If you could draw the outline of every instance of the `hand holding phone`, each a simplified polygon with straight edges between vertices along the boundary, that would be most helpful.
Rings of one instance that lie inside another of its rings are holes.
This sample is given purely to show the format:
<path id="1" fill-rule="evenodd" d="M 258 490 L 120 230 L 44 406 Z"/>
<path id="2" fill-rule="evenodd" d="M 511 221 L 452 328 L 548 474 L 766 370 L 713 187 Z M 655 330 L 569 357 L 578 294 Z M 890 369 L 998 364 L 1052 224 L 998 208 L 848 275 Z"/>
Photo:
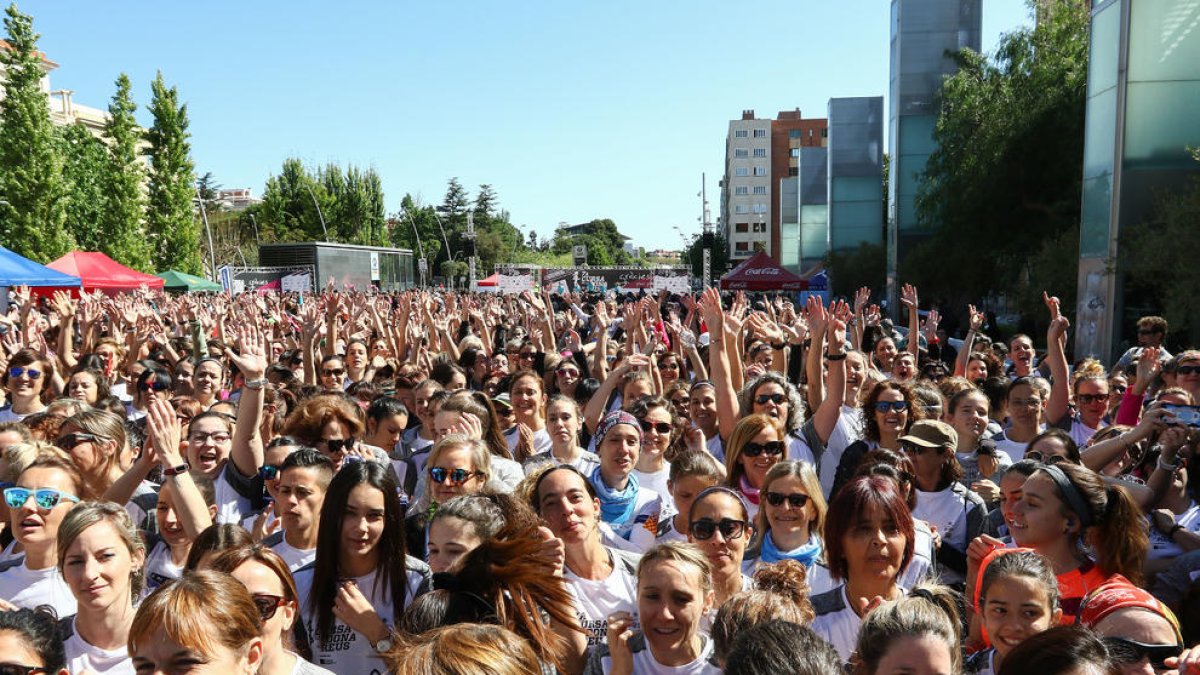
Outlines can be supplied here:
<path id="1" fill-rule="evenodd" d="M 1188 405 L 1164 404 L 1163 408 L 1168 411 L 1171 419 L 1170 424 L 1181 425 L 1196 428 L 1200 428 L 1200 406 Z"/>

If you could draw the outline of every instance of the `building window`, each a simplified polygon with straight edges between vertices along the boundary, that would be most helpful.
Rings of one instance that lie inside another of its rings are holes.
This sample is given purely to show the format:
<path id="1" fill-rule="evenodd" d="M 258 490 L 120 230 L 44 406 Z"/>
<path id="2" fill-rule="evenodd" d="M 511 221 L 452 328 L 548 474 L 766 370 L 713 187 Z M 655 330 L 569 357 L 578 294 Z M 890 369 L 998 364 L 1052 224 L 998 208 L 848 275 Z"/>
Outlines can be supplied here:
<path id="1" fill-rule="evenodd" d="M 789 171 L 788 175 L 791 176 L 798 176 L 799 174 L 799 167 L 789 167 Z"/>
<path id="2" fill-rule="evenodd" d="M 765 129 L 755 129 L 753 135 L 756 138 L 762 138 L 766 137 L 767 133 Z"/>
<path id="3" fill-rule="evenodd" d="M 734 158 L 747 158 L 749 154 L 747 149 L 743 148 L 735 148 L 734 153 Z"/>
<path id="4" fill-rule="evenodd" d="M 754 167 L 754 176 L 762 177 L 767 175 L 767 171 L 766 167 Z"/>
<path id="5" fill-rule="evenodd" d="M 735 189 L 735 195 L 748 195 L 748 188 L 745 186 L 736 186 Z"/>
<path id="6" fill-rule="evenodd" d="M 758 195 L 767 195 L 767 190 L 766 186 L 755 186 L 753 189 L 753 194 Z"/>
<path id="7" fill-rule="evenodd" d="M 753 213 L 766 213 L 767 209 L 766 205 L 761 203 L 753 205 Z"/>
<path id="8" fill-rule="evenodd" d="M 789 138 L 794 139 L 799 139 L 803 138 L 803 130 L 797 129 L 789 130 Z"/>
<path id="9" fill-rule="evenodd" d="M 761 241 L 753 242 L 753 247 L 756 252 L 766 252 L 766 242 Z"/>
<path id="10" fill-rule="evenodd" d="M 749 213 L 749 206 L 742 204 L 736 204 L 733 211 L 737 214 L 745 214 Z"/>
<path id="11" fill-rule="evenodd" d="M 739 130 L 735 130 L 735 138 L 747 138 L 748 134 L 747 130 L 743 129 Z"/>
<path id="12" fill-rule="evenodd" d="M 763 158 L 767 157 L 765 148 L 757 148 L 753 150 L 753 156 L 757 158 Z"/>
<path id="13" fill-rule="evenodd" d="M 747 252 L 749 249 L 749 242 L 735 242 L 735 251 L 740 252 Z"/>
<path id="14" fill-rule="evenodd" d="M 735 167 L 735 176 L 741 177 L 745 177 L 749 175 L 749 167 Z"/>
<path id="15" fill-rule="evenodd" d="M 791 148 L 790 151 L 790 156 L 794 158 L 799 158 L 800 156 L 800 149 L 798 148 Z"/>
<path id="16" fill-rule="evenodd" d="M 828 136 L 828 128 L 823 128 L 821 131 L 821 137 L 823 138 L 827 138 Z"/>
<path id="17" fill-rule="evenodd" d="M 766 233 L 766 224 L 761 222 L 757 223 L 754 223 L 753 228 L 754 233 Z"/>
<path id="18" fill-rule="evenodd" d="M 741 223 L 735 223 L 735 232 L 740 233 L 746 233 L 748 230 L 748 224 L 743 222 Z"/>

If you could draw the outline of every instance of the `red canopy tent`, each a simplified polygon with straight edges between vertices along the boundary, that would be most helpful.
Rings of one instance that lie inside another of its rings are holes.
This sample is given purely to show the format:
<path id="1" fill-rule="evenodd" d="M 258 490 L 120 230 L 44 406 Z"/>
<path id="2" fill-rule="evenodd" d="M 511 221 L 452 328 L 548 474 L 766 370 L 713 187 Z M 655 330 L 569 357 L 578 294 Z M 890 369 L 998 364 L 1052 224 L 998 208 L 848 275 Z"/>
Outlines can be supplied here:
<path id="1" fill-rule="evenodd" d="M 794 291 L 807 290 L 809 283 L 799 276 L 782 268 L 765 252 L 761 251 L 743 262 L 720 280 L 720 289 L 727 290 L 765 291 L 780 290 Z"/>
<path id="2" fill-rule="evenodd" d="M 477 281 L 477 287 L 491 288 L 498 287 L 499 281 L 499 273 L 495 273 L 485 278 Z"/>
<path id="3" fill-rule="evenodd" d="M 80 278 L 82 282 L 81 290 L 87 292 L 98 290 L 108 293 L 137 290 L 141 286 L 161 289 L 165 283 L 163 279 L 154 275 L 142 273 L 119 264 L 101 252 L 73 251 L 46 265 L 50 268 Z"/>

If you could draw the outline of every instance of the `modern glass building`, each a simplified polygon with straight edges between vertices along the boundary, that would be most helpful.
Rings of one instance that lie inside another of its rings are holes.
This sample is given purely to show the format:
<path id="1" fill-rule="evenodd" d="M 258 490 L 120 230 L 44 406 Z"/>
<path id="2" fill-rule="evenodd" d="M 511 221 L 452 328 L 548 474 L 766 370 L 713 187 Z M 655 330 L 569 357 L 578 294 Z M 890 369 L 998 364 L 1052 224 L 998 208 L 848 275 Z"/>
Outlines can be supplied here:
<path id="1" fill-rule="evenodd" d="M 1125 294 L 1122 273 L 1112 273 L 1112 261 L 1118 260 L 1118 238 L 1124 229 L 1137 227 L 1149 213 L 1155 191 L 1182 188 L 1199 169 L 1186 147 L 1200 147 L 1200 0 L 1095 0 L 1092 7 L 1083 178 L 1078 304 L 1076 312 L 1076 353 L 1110 359 L 1132 342 L 1135 320 L 1144 312 L 1154 310 Z"/>
<path id="2" fill-rule="evenodd" d="M 829 134 L 828 159 L 828 225 L 830 246 L 833 251 L 855 250 L 861 242 L 881 246 L 884 242 L 884 223 L 882 203 L 883 169 L 883 96 L 830 99 L 828 105 Z"/>
<path id="3" fill-rule="evenodd" d="M 780 190 L 781 227 L 780 260 L 782 265 L 790 271 L 798 273 L 804 272 L 821 263 L 829 249 L 829 237 L 827 199 L 827 161 L 828 149 L 824 147 L 800 147 L 798 161 L 798 176 L 781 179 Z"/>
<path id="4" fill-rule="evenodd" d="M 924 237 L 915 215 L 915 200 L 920 174 L 935 146 L 933 136 L 937 113 L 937 100 L 943 77 L 957 71 L 951 55 L 964 48 L 980 51 L 982 24 L 981 0 L 891 0 L 891 44 L 889 98 L 889 143 L 890 165 L 888 207 L 888 296 L 895 299 L 897 266 L 907 248 Z"/>

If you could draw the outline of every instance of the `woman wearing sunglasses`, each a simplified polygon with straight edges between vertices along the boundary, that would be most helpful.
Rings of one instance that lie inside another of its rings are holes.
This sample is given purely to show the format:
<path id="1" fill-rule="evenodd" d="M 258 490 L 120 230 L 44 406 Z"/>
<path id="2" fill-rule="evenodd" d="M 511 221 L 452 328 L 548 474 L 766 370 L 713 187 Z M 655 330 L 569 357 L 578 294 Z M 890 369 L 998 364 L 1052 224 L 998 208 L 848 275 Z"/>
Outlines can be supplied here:
<path id="1" fill-rule="evenodd" d="M 657 523 L 664 518 L 665 500 L 662 495 L 641 485 L 639 479 L 634 473 L 642 447 L 641 425 L 635 417 L 625 411 L 616 411 L 605 416 L 596 430 L 597 447 L 600 463 L 589 477 L 601 504 L 601 519 L 611 527 L 617 538 L 614 543 L 624 549 L 641 552 L 653 544 L 657 535 Z"/>
<path id="2" fill-rule="evenodd" d="M 897 581 L 913 557 L 914 537 L 913 518 L 896 482 L 881 476 L 863 476 L 850 481 L 831 500 L 824 530 L 824 539 L 830 575 L 840 586 L 811 598 L 816 617 L 812 625 L 813 630 L 835 647 L 843 662 L 848 662 L 856 647 L 860 627 L 870 605 L 881 600 L 895 600 L 905 593 Z"/>
<path id="3" fill-rule="evenodd" d="M 127 449 L 126 433 L 123 421 L 115 415 L 106 411 L 90 410 L 78 414 L 65 420 L 55 444 L 69 454 L 82 475 L 85 483 L 81 497 L 91 499 L 98 499 L 125 473 L 121 458 Z"/>
<path id="4" fill-rule="evenodd" d="M 827 508 L 815 471 L 808 463 L 785 460 L 773 465 L 765 476 L 760 493 L 760 508 L 755 520 L 758 535 L 756 547 L 749 555 L 757 567 L 773 564 L 783 560 L 795 560 L 811 570 L 824 551 L 819 534 L 823 530 Z"/>
<path id="5" fill-rule="evenodd" d="M 145 547 L 139 533 L 125 511 L 118 505 L 108 502 L 83 502 L 71 510 L 64 519 L 58 533 L 59 569 L 77 602 L 78 612 L 74 617 L 66 617 L 60 624 L 60 634 L 64 640 L 69 669 L 75 673 L 90 672 L 100 674 L 133 672 L 128 650 L 128 635 L 135 613 L 134 602 L 141 594 L 144 575 Z"/>
<path id="6" fill-rule="evenodd" d="M 62 640 L 57 636 L 57 618 L 48 612 L 26 609 L 0 612 L 0 673 L 7 675 L 71 675 L 67 669 Z"/>
<path id="7" fill-rule="evenodd" d="M 676 428 L 671 404 L 665 398 L 655 396 L 642 398 L 632 403 L 627 409 L 638 421 L 642 431 L 642 447 L 634 473 L 642 486 L 653 490 L 661 495 L 667 495 L 669 478 L 670 465 L 665 456 L 669 453 Z"/>
<path id="8" fill-rule="evenodd" d="M 367 673 L 384 670 L 381 654 L 391 648 L 391 632 L 420 587 L 428 582 L 430 576 L 427 564 L 405 553 L 405 525 L 396 483 L 390 467 L 374 462 L 348 463 L 334 476 L 322 506 L 315 563 L 294 573 L 304 630 L 314 661 L 339 673 Z"/>
<path id="9" fill-rule="evenodd" d="M 687 673 L 691 675 L 716 675 L 722 672 L 714 658 L 714 642 L 701 632 L 702 617 L 713 607 L 714 597 L 710 565 L 706 557 L 691 544 L 671 542 L 652 547 L 642 558 L 637 569 L 637 604 L 641 630 L 634 632 L 635 618 L 627 612 L 616 612 L 609 618 L 607 643 L 591 649 L 584 675 L 606 675 L 613 672 L 634 673 Z"/>
<path id="10" fill-rule="evenodd" d="M 35 350 L 25 348 L 19 350 L 9 359 L 7 367 L 0 376 L 0 382 L 7 392 L 8 406 L 0 410 L 0 422 L 20 421 L 30 414 L 44 411 L 46 407 L 42 399 L 42 394 L 46 384 L 51 376 L 50 364 Z"/>
<path id="11" fill-rule="evenodd" d="M 128 648 L 136 673 L 171 673 L 183 671 L 193 675 L 255 675 L 262 663 L 264 647 L 260 632 L 261 618 L 257 607 L 247 589 L 230 575 L 211 571 L 189 571 L 181 578 L 157 590 L 139 606 L 129 633 Z"/>
<path id="12" fill-rule="evenodd" d="M 356 457 L 349 462 L 370 459 L 391 464 L 385 453 L 364 445 L 355 439 L 361 438 L 365 431 L 365 423 L 362 411 L 341 394 L 322 394 L 309 399 L 290 415 L 284 426 L 283 433 L 295 437 L 303 443 L 318 450 L 333 462 L 336 470 L 345 465 L 350 457 Z"/>
<path id="13" fill-rule="evenodd" d="M 783 426 L 779 419 L 766 414 L 753 414 L 741 419 L 733 429 L 726 448 L 726 485 L 741 494 L 750 518 L 755 518 L 760 507 L 760 489 L 770 468 L 783 459 L 786 451 Z"/>
<path id="14" fill-rule="evenodd" d="M 754 529 L 740 494 L 727 487 L 717 486 L 705 490 L 696 497 L 689 510 L 689 541 L 703 552 L 711 567 L 715 601 L 710 612 L 706 612 L 704 623 L 705 630 L 711 625 L 716 609 L 735 594 L 752 588 L 752 579 L 742 573 L 742 566 L 747 546 L 754 534 Z"/>
<path id="15" fill-rule="evenodd" d="M 484 442 L 490 455 L 490 475 L 513 490 L 524 477 L 523 466 L 513 459 L 493 407 L 483 392 L 461 391 L 452 395 L 439 408 L 434 419 L 438 440 L 450 434 L 467 431 Z M 468 416 L 473 418 L 469 425 L 463 422 Z"/>
<path id="16" fill-rule="evenodd" d="M 246 588 L 256 606 L 261 623 L 259 635 L 262 640 L 262 660 L 257 675 L 331 675 L 329 671 L 312 664 L 291 651 L 292 629 L 299 615 L 299 601 L 294 580 L 286 562 L 272 550 L 260 544 L 251 546 L 229 549 L 216 556 L 204 569 L 229 574 Z"/>
<path id="17" fill-rule="evenodd" d="M 872 450 L 881 448 L 901 453 L 900 437 L 908 432 L 914 422 L 922 417 L 921 410 L 910 385 L 891 381 L 882 381 L 871 388 L 860 407 L 863 420 L 861 438 L 848 446 L 840 458 L 831 494 L 836 494 L 841 487 L 854 476 L 863 456 Z"/>
<path id="18" fill-rule="evenodd" d="M 37 456 L 18 476 L 14 486 L 4 490 L 3 494 L 10 513 L 10 526 L 17 542 L 23 547 L 24 556 L 0 565 L 0 599 L 8 604 L 0 606 L 33 608 L 45 605 L 51 606 L 60 617 L 76 613 L 76 601 L 59 570 L 57 540 L 59 528 L 66 515 L 75 504 L 81 501 L 78 495 L 82 488 L 82 479 L 74 464 L 60 451 L 45 451 Z"/>
<path id="19" fill-rule="evenodd" d="M 423 560 L 426 556 L 426 537 L 429 520 L 440 504 L 445 503 L 458 496 L 478 493 L 488 486 L 492 470 L 492 455 L 483 441 L 463 433 L 451 433 L 442 437 L 433 447 L 425 464 L 419 496 L 409 507 L 405 523 L 408 540 L 408 553 Z M 503 485 L 493 484 L 503 490 Z"/>

